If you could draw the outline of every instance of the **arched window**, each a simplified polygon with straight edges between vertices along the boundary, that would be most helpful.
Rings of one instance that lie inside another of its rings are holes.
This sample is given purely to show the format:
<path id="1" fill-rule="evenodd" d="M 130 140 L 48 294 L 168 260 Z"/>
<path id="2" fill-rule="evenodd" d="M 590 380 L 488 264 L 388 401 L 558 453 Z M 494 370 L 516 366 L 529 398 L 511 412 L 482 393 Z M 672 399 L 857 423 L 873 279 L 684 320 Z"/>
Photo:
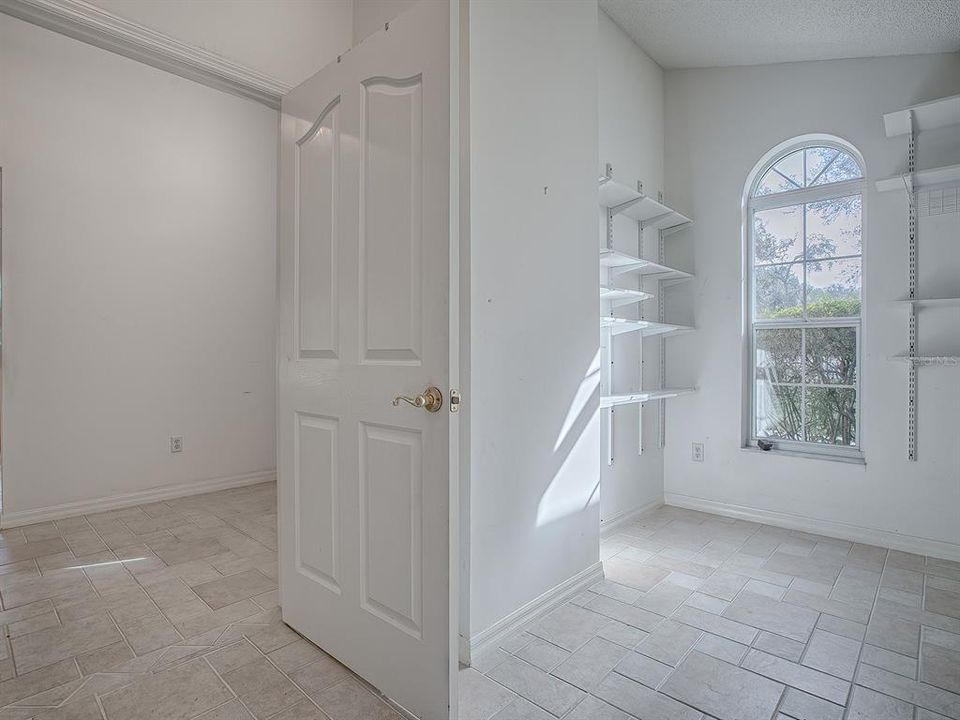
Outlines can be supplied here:
<path id="1" fill-rule="evenodd" d="M 772 441 L 776 449 L 834 455 L 859 455 L 862 225 L 863 169 L 857 151 L 839 141 L 820 138 L 805 142 L 793 141 L 772 152 L 755 167 L 745 204 L 749 342 L 750 412 L 748 443 L 754 446 L 758 439 Z"/>

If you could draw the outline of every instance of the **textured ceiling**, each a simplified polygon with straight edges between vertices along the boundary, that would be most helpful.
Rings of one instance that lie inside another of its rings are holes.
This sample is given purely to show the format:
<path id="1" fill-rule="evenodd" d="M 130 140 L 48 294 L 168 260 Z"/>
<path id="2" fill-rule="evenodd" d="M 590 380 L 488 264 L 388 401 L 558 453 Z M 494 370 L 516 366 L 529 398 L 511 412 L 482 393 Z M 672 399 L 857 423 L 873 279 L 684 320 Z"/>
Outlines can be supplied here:
<path id="1" fill-rule="evenodd" d="M 636 41 L 643 50 L 664 68 L 730 66 L 844 58 L 960 51 L 960 0 L 600 0 L 600 7 Z"/>

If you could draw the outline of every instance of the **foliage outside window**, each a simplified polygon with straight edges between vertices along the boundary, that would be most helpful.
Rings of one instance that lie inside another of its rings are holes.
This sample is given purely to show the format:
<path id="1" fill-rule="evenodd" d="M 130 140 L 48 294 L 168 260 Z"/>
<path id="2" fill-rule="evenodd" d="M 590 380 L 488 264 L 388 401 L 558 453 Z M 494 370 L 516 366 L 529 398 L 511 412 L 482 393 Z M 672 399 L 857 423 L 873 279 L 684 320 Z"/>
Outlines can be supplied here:
<path id="1" fill-rule="evenodd" d="M 838 146 L 816 145 L 792 150 L 768 166 L 754 186 L 748 203 L 750 308 L 752 440 L 764 437 L 783 449 L 822 450 L 827 447 L 854 449 L 859 447 L 859 381 L 862 239 L 862 170 L 852 155 Z"/>

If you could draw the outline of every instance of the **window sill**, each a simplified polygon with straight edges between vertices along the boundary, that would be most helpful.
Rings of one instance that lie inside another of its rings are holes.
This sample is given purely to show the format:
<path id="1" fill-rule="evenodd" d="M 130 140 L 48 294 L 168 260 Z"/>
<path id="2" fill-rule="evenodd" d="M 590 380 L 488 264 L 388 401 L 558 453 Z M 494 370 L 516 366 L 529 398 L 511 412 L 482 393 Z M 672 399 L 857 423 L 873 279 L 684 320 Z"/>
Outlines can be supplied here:
<path id="1" fill-rule="evenodd" d="M 783 456 L 815 460 L 823 460 L 842 463 L 866 466 L 865 455 L 861 451 L 842 454 L 828 453 L 820 453 L 813 451 L 801 451 L 781 449 L 774 448 L 768 451 L 762 450 L 758 447 L 754 446 L 742 446 L 741 450 L 748 453 L 755 454 L 775 456 Z"/>

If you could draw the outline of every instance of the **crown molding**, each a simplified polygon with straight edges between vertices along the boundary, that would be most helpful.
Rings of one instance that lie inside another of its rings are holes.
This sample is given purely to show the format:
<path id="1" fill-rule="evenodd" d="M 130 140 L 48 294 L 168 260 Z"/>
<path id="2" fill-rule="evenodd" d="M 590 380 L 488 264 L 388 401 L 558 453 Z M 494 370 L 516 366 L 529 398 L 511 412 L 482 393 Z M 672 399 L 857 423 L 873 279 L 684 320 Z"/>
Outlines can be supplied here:
<path id="1" fill-rule="evenodd" d="M 203 84 L 259 102 L 275 109 L 279 108 L 281 97 L 292 88 L 278 80 L 203 49 L 187 44 L 167 35 L 121 18 L 83 0 L 0 0 L 0 12 L 37 25 Z"/>

